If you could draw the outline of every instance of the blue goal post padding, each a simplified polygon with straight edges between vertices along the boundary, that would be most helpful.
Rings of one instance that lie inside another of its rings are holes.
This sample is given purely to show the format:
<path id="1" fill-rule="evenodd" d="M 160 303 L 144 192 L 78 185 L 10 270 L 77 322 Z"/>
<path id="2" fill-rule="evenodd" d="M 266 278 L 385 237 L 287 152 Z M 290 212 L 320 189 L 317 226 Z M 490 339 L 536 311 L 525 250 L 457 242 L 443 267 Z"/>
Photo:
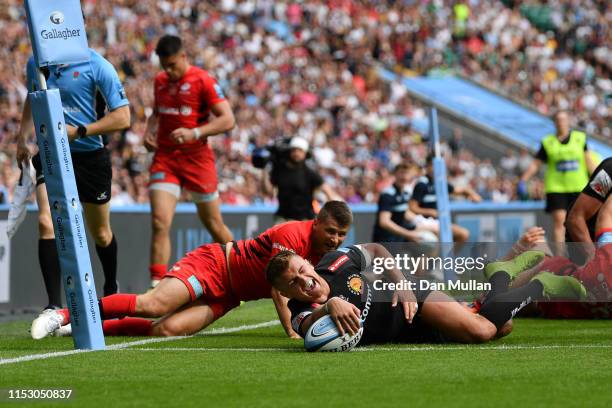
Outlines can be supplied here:
<path id="1" fill-rule="evenodd" d="M 441 155 L 440 148 L 440 140 L 437 113 L 437 108 L 431 107 L 429 115 L 430 129 L 430 138 L 433 148 L 434 157 L 433 161 L 434 181 L 437 203 L 437 209 L 440 228 L 440 242 L 444 244 L 453 244 L 451 225 L 451 221 L 449 197 L 447 183 L 446 167 L 444 159 Z"/>
<path id="2" fill-rule="evenodd" d="M 35 61 L 38 67 L 53 65 L 78 63 L 89 60 L 89 51 L 83 17 L 79 0 L 25 0 L 25 7 Z"/>
<path id="3" fill-rule="evenodd" d="M 77 349 L 104 349 L 105 345 L 99 309 L 82 214 L 74 173 L 59 90 L 58 89 L 34 92 L 29 95 L 37 138 L 56 238 L 56 242 L 67 306 L 70 312 L 74 344 Z"/>

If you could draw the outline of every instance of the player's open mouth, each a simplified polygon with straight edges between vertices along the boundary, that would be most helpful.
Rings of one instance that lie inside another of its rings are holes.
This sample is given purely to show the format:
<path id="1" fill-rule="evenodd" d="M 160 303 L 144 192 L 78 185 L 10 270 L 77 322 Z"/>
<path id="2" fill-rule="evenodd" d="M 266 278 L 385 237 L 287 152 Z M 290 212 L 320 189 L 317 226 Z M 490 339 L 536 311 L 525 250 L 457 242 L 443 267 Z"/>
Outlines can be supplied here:
<path id="1" fill-rule="evenodd" d="M 315 280 L 312 278 L 310 278 L 306 283 L 306 292 L 310 292 L 311 291 L 315 288 L 317 284 Z"/>

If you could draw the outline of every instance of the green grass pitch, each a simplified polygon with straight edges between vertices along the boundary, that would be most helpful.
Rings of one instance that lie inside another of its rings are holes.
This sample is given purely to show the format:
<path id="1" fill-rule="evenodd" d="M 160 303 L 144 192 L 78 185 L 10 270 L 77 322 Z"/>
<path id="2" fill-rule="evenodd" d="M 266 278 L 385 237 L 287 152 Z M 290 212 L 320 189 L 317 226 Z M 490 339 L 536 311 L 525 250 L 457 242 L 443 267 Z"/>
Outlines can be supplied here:
<path id="1" fill-rule="evenodd" d="M 66 406 L 114 408 L 122 406 L 213 407 L 313 407 L 344 406 L 348 407 L 543 406 L 608 407 L 612 405 L 612 328 L 609 321 L 556 321 L 516 319 L 514 332 L 504 340 L 484 345 L 388 345 L 347 353 L 331 354 L 302 352 L 302 341 L 286 339 L 280 325 L 270 325 L 254 329 L 229 331 L 225 329 L 271 321 L 276 318 L 271 301 L 260 301 L 246 304 L 226 316 L 209 329 L 191 338 L 119 347 L 115 350 L 82 353 L 4 364 L 9 359 L 30 355 L 72 350 L 72 340 L 68 338 L 49 338 L 39 341 L 31 340 L 27 331 L 30 322 L 0 323 L 0 406 Z M 8 389 L 73 389 L 74 393 L 69 401 L 8 401 Z M 107 338 L 108 345 L 138 341 L 143 338 Z"/>

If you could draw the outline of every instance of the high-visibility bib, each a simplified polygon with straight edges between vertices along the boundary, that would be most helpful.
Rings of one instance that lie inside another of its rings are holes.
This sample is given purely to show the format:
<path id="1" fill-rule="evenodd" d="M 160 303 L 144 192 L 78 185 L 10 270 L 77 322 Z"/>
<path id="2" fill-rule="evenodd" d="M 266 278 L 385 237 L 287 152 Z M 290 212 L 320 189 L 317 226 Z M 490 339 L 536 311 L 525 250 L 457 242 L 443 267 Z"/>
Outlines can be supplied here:
<path id="1" fill-rule="evenodd" d="M 568 143 L 564 144 L 554 135 L 549 135 L 545 137 L 542 143 L 547 155 L 547 168 L 545 174 L 545 189 L 546 193 L 574 193 L 581 192 L 588 182 L 589 178 L 585 157 L 584 149 L 586 142 L 586 133 L 574 130 L 570 134 Z"/>

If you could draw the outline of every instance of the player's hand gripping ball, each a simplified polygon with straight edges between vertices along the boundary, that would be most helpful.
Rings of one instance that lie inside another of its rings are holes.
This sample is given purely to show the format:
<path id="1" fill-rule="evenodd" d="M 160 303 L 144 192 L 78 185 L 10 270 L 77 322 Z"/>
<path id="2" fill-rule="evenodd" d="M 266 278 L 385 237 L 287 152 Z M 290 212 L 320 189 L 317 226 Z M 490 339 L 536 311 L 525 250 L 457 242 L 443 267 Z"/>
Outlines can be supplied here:
<path id="1" fill-rule="evenodd" d="M 352 336 L 346 332 L 342 337 L 336 325 L 329 315 L 325 315 L 312 324 L 308 330 L 304 339 L 304 344 L 307 351 L 312 352 L 318 351 L 335 352 L 349 351 L 359 343 L 363 332 L 363 327 L 360 327 L 357 333 Z"/>

